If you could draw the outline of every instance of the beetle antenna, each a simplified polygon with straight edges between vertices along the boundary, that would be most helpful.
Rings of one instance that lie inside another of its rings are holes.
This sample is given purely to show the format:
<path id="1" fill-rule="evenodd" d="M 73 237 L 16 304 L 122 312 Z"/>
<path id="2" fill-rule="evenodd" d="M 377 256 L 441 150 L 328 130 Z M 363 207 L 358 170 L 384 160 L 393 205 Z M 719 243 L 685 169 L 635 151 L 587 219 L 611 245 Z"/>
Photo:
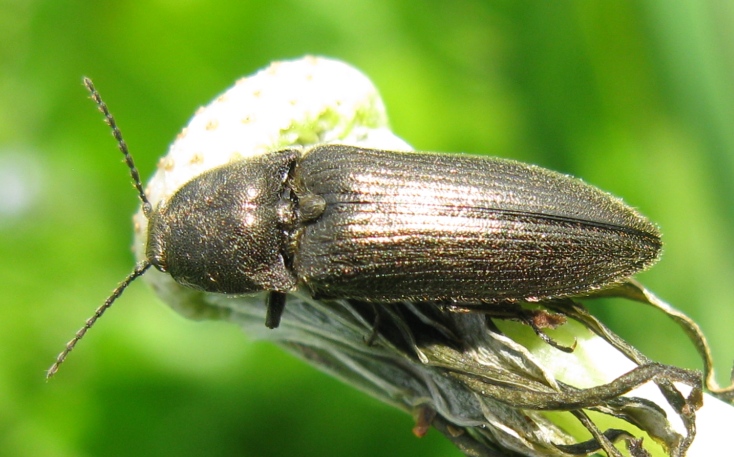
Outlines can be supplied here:
<path id="1" fill-rule="evenodd" d="M 121 132 L 107 106 L 94 86 L 90 78 L 83 76 L 83 83 L 89 92 L 92 99 L 96 104 L 99 110 L 105 116 L 105 121 L 112 130 L 112 134 L 117 142 L 118 146 L 124 157 L 140 199 L 142 203 L 142 207 L 144 215 L 149 218 L 152 211 L 152 206 L 149 202 L 145 194 L 138 171 L 135 165 L 132 157 L 124 140 Z"/>
<path id="2" fill-rule="evenodd" d="M 146 260 L 137 265 L 133 271 L 123 280 L 106 300 L 94 313 L 77 332 L 73 338 L 66 344 L 65 348 L 57 357 L 54 363 L 47 371 L 46 376 L 47 380 L 54 376 L 71 351 L 87 332 L 115 301 L 120 296 L 130 283 L 143 274 L 151 266 L 150 262 Z"/>

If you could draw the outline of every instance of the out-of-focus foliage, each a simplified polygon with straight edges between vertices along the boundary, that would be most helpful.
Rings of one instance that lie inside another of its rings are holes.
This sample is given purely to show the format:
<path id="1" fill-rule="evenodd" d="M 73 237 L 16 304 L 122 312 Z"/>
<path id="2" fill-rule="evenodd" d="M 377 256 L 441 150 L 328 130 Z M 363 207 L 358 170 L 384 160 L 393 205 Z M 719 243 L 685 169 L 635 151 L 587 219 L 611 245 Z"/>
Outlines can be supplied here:
<path id="1" fill-rule="evenodd" d="M 110 134 L 81 86 L 81 75 L 91 76 L 114 112 L 144 176 L 150 175 L 158 158 L 195 110 L 241 77 L 273 61 L 313 53 L 339 58 L 362 69 L 382 91 L 395 131 L 418 149 L 476 152 L 515 158 L 576 175 L 618 195 L 660 224 L 667 244 L 662 262 L 639 278 L 668 301 L 695 317 L 710 337 L 721 374 L 728 372 L 734 339 L 729 327 L 734 311 L 734 260 L 734 73 L 734 6 L 709 2 L 530 2 L 463 0 L 456 2 L 365 1 L 343 2 L 276 0 L 271 2 L 137 1 L 100 2 L 0 0 L 0 329 L 0 455 L 27 456 L 146 455 L 211 456 L 348 455 L 459 455 L 436 432 L 419 441 L 410 434 L 413 420 L 320 373 L 269 344 L 251 342 L 232 325 L 188 322 L 160 304 L 143 283 L 134 285 L 82 343 L 52 383 L 44 383 L 44 371 L 75 330 L 132 267 L 130 217 L 138 203 Z M 592 306 L 592 311 L 657 361 L 698 368 L 696 355 L 683 334 L 660 315 L 631 303 L 611 301 Z"/>

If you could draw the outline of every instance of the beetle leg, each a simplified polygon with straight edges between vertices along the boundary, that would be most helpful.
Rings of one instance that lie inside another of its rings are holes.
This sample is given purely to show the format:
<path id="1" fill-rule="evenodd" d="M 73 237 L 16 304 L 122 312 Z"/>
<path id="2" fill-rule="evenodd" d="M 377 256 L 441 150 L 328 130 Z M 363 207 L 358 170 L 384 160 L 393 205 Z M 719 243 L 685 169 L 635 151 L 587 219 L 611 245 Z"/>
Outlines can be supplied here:
<path id="1" fill-rule="evenodd" d="M 370 303 L 374 313 L 374 318 L 370 335 L 366 339 L 366 344 L 369 346 L 373 346 L 379 334 L 380 317 L 380 313 L 378 308 L 376 307 L 374 303 Z"/>
<path id="2" fill-rule="evenodd" d="M 268 293 L 266 300 L 266 305 L 267 309 L 266 314 L 265 324 L 268 328 L 273 329 L 278 327 L 286 304 L 286 294 L 282 292 L 272 291 Z"/>
<path id="3" fill-rule="evenodd" d="M 503 303 L 501 304 L 472 305 L 466 304 L 453 304 L 448 307 L 450 311 L 463 313 L 480 312 L 486 314 L 487 318 L 492 318 L 516 321 L 526 325 L 532 329 L 537 336 L 549 345 L 563 352 L 570 353 L 574 351 L 577 343 L 575 340 L 571 346 L 561 344 L 542 331 L 542 329 L 549 328 L 555 328 L 566 323 L 566 316 L 561 312 L 549 312 L 543 309 L 529 310 L 516 303 Z"/>

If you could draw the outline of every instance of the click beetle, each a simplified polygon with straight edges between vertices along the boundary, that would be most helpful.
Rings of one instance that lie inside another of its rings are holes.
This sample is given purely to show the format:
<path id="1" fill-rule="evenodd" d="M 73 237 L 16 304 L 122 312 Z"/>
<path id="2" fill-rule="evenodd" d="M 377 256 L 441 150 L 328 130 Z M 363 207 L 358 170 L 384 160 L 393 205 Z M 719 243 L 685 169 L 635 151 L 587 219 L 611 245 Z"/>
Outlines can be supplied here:
<path id="1" fill-rule="evenodd" d="M 47 374 L 51 377 L 83 334 L 120 295 L 127 285 L 153 265 L 182 285 L 208 292 L 237 295 L 268 291 L 266 326 L 277 328 L 289 293 L 302 286 L 315 298 L 346 298 L 381 304 L 409 301 L 454 303 L 466 307 L 518 302 L 532 302 L 588 294 L 620 283 L 657 262 L 662 244 L 657 227 L 623 201 L 578 179 L 549 170 L 511 160 L 465 155 L 380 150 L 328 143 L 303 149 L 286 149 L 220 166 L 193 178 L 170 197 L 153 207 L 148 201 L 132 159 L 113 118 L 89 79 L 84 81 L 111 128 L 126 159 L 148 221 L 146 257 L 121 284 L 67 345 Z"/>

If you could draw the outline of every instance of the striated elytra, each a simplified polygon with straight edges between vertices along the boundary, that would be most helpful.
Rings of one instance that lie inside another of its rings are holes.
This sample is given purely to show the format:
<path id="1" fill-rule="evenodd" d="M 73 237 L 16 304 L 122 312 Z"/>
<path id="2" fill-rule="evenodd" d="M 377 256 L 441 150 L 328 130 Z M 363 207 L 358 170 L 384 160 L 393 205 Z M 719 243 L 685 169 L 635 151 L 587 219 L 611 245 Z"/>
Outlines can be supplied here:
<path id="1" fill-rule="evenodd" d="M 465 305 L 540 300 L 584 294 L 619 283 L 656 262 L 662 246 L 657 227 L 620 200 L 573 177 L 510 160 L 450 154 L 384 151 L 341 145 L 321 145 L 303 151 L 285 150 L 222 166 L 199 175 L 158 206 L 149 216 L 147 261 L 183 285 L 211 292 L 239 295 L 269 290 L 273 308 L 267 325 L 277 327 L 285 294 L 302 285 L 318 298 L 349 298 L 381 303 L 404 301 L 449 301 Z"/>

